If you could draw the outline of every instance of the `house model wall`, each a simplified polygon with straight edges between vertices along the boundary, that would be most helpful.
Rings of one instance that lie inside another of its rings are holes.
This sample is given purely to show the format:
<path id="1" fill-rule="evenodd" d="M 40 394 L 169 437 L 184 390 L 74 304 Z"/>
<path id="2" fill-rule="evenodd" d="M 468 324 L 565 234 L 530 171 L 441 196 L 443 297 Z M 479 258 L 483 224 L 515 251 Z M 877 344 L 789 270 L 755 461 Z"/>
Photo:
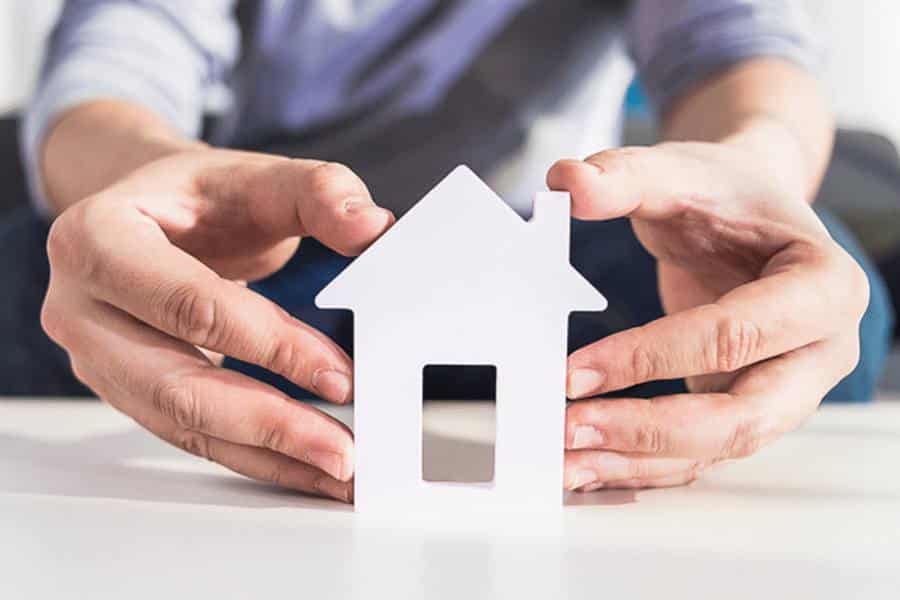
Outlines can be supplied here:
<path id="1" fill-rule="evenodd" d="M 484 508 L 557 510 L 562 504 L 562 483 L 567 321 L 571 310 L 604 310 L 607 302 L 569 263 L 570 199 L 566 193 L 541 192 L 536 195 L 532 220 L 524 221 L 468 168 L 456 168 L 406 214 L 393 227 L 322 290 L 315 300 L 319 308 L 348 308 L 354 311 L 355 412 L 354 425 L 356 448 L 355 503 L 358 512 L 398 512 L 426 508 L 457 511 Z M 493 482 L 477 484 L 427 482 L 422 479 L 422 379 L 424 366 L 429 365 L 493 365 L 497 368 L 495 474 Z"/>

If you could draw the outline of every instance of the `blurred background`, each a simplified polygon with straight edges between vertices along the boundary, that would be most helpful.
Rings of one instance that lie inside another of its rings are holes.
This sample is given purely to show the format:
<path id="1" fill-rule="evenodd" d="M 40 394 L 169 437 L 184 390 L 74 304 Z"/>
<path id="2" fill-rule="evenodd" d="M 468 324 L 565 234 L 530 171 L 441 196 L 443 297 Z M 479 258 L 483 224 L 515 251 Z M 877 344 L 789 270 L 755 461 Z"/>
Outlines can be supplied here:
<path id="1" fill-rule="evenodd" d="M 900 143 L 900 79 L 897 75 L 897 58 L 900 54 L 897 25 L 900 21 L 900 3 L 895 0 L 868 0 L 861 2 L 842 0 L 803 0 L 818 29 L 829 39 L 831 50 L 823 70 L 823 77 L 843 125 L 870 129 L 886 135 L 895 143 Z M 29 93 L 39 66 L 43 41 L 50 29 L 62 4 L 62 0 L 1 0 L 0 5 L 0 111 L 6 111 L 20 105 Z"/>
<path id="2" fill-rule="evenodd" d="M 820 74 L 838 116 L 840 128 L 834 158 L 819 200 L 841 216 L 855 232 L 866 248 L 883 269 L 893 273 L 893 282 L 900 281 L 900 164 L 896 148 L 900 146 L 900 76 L 897 67 L 900 45 L 897 26 L 900 21 L 900 3 L 895 0 L 867 0 L 861 3 L 842 0 L 803 0 L 809 15 L 829 47 Z M 0 5 L 0 116 L 14 112 L 26 102 L 38 73 L 43 45 L 63 2 L 59 0 L 1 0 Z M 646 108 L 637 81 L 626 101 L 626 143 L 652 143 L 655 134 L 652 118 Z M 882 388 L 900 392 L 900 352 L 895 351 Z M 25 199 L 8 190 L 0 200 L 0 214 Z M 1 178 L 6 166 L 0 165 Z"/>

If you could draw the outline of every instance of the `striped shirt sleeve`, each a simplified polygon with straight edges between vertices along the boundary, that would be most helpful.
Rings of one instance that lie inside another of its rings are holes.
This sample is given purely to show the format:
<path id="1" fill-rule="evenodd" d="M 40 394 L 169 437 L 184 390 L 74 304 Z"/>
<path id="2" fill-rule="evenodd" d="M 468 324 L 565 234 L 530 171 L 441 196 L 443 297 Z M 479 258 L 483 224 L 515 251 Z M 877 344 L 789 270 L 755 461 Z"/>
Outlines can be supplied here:
<path id="1" fill-rule="evenodd" d="M 634 0 L 628 23 L 629 49 L 648 97 L 658 110 L 662 111 L 678 96 L 716 71 L 743 60 L 759 57 L 779 57 L 813 70 L 817 68 L 822 56 L 822 50 L 800 2 L 788 0 Z"/>
<path id="2" fill-rule="evenodd" d="M 76 105 L 96 99 L 121 99 L 141 105 L 160 115 L 186 136 L 197 136 L 201 125 L 204 106 L 209 90 L 223 82 L 239 53 L 239 33 L 232 17 L 232 0 L 68 0 L 50 37 L 39 83 L 24 115 L 20 142 L 32 200 L 43 213 L 47 207 L 40 178 L 40 149 L 48 129 L 59 115 Z"/>

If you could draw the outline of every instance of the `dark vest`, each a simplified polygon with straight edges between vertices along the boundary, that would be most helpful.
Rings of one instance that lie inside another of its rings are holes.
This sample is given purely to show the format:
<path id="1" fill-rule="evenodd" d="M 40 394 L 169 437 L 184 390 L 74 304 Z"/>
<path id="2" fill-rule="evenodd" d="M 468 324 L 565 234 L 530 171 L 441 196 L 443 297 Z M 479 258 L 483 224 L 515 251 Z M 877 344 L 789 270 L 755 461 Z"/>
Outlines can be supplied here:
<path id="1" fill-rule="evenodd" d="M 244 146 L 248 149 L 299 157 L 338 161 L 349 165 L 362 177 L 379 203 L 401 215 L 456 164 L 466 164 L 479 173 L 485 173 L 522 145 L 534 117 L 561 100 L 573 81 L 587 73 L 615 41 L 623 24 L 626 2 L 594 0 L 535 0 L 522 9 L 498 35 L 490 42 L 448 92 L 441 103 L 428 113 L 398 118 L 391 104 L 405 92 L 402 85 L 353 115 L 306 130 L 272 132 Z M 441 22 L 455 8 L 456 0 L 437 1 L 434 8 L 366 66 L 352 85 L 363 85 L 398 53 Z M 254 2 L 250 1 L 238 5 L 238 18 L 244 36 L 253 36 Z M 412 86 L 419 74 L 411 68 L 405 80 Z"/>

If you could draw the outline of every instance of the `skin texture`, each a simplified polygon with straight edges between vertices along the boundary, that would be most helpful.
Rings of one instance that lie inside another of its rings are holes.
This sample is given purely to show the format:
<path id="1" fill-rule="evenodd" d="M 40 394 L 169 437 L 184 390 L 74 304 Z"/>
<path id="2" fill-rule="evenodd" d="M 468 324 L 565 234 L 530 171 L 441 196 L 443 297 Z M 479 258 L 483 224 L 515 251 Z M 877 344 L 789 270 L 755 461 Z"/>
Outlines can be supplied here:
<path id="1" fill-rule="evenodd" d="M 574 216 L 584 219 L 630 218 L 640 240 L 659 261 L 659 286 L 667 317 L 579 349 L 569 359 L 568 395 L 574 399 L 566 418 L 566 488 L 675 486 L 692 480 L 710 464 L 747 455 L 801 422 L 856 361 L 858 324 L 867 302 L 866 280 L 858 266 L 832 241 L 808 205 L 830 152 L 831 120 L 813 81 L 800 70 L 774 60 L 747 62 L 715 76 L 685 95 L 665 116 L 667 142 L 654 147 L 607 150 L 583 160 L 561 160 L 548 172 L 549 187 L 571 192 Z M 166 124 L 140 107 L 111 100 L 90 102 L 70 110 L 54 125 L 43 146 L 42 170 L 49 203 L 57 214 L 48 242 L 52 277 L 42 313 L 43 328 L 69 353 L 75 374 L 102 398 L 163 439 L 245 475 L 302 491 L 352 501 L 353 452 L 351 432 L 331 418 L 265 385 L 216 366 L 217 352 L 267 367 L 334 403 L 352 400 L 351 360 L 332 341 L 242 285 L 277 270 L 290 258 L 302 236 L 312 236 L 344 255 L 357 255 L 389 227 L 395 218 L 374 203 L 362 181 L 342 165 L 215 149 L 179 137 Z M 649 400 L 590 399 L 649 379 L 687 377 L 692 393 Z"/>
<path id="2" fill-rule="evenodd" d="M 302 323 L 238 282 L 263 277 L 281 267 L 295 251 L 300 236 L 311 235 L 346 256 L 359 253 L 393 223 L 393 215 L 373 203 L 363 183 L 345 167 L 325 162 L 296 160 L 223 150 L 186 150 L 148 163 L 110 187 L 69 207 L 54 223 L 47 243 L 52 272 L 41 320 L 47 333 L 69 352 L 75 374 L 105 400 L 166 441 L 246 475 L 310 493 L 326 494 L 344 501 L 352 500 L 353 447 L 351 431 L 334 419 L 250 378 L 221 368 L 199 349 L 228 355 L 263 366 L 330 401 L 344 404 L 352 398 L 352 368 L 349 357 L 325 335 Z"/>
<path id="3" fill-rule="evenodd" d="M 717 462 L 747 456 L 802 423 L 816 408 L 825 394 L 857 364 L 859 323 L 868 303 L 868 282 L 858 265 L 833 241 L 808 204 L 817 187 L 830 149 L 830 121 L 812 81 L 793 67 L 772 61 L 757 61 L 721 75 L 682 100 L 666 120 L 669 138 L 699 141 L 669 141 L 651 148 L 626 148 L 602 152 L 582 161 L 559 161 L 548 174 L 548 186 L 572 193 L 574 217 L 585 219 L 629 218 L 642 245 L 658 259 L 658 285 L 666 317 L 616 334 L 576 351 L 569 357 L 568 396 L 575 400 L 567 410 L 565 486 L 584 492 L 604 487 L 661 487 L 688 483 Z M 592 397 L 647 381 L 686 377 L 690 393 L 650 399 L 596 399 Z"/>

